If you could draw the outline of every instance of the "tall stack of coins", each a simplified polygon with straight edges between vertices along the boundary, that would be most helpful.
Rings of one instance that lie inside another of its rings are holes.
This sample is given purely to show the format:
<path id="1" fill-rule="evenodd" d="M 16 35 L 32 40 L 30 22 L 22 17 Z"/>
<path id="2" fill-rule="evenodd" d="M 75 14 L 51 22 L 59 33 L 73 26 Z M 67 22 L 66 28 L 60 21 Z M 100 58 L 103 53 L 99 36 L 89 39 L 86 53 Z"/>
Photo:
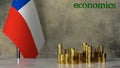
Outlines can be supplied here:
<path id="1" fill-rule="evenodd" d="M 83 58 L 82 59 L 83 63 L 86 63 L 87 61 L 87 53 L 88 47 L 87 43 L 83 43 L 83 51 L 82 56 Z"/>
<path id="2" fill-rule="evenodd" d="M 101 44 L 98 48 L 98 62 L 103 62 L 103 64 L 106 60 L 106 54 L 104 52 L 104 48 Z"/>
<path id="3" fill-rule="evenodd" d="M 58 44 L 57 49 L 58 47 L 58 63 L 61 63 L 61 55 L 64 56 L 62 55 L 63 47 L 62 49 L 62 44 Z"/>
<path id="4" fill-rule="evenodd" d="M 88 43 L 84 43 L 82 44 L 83 46 L 83 50 L 81 54 L 76 48 L 64 49 L 63 50 L 62 44 L 58 44 L 57 48 L 58 46 L 58 63 L 61 64 L 77 64 L 86 63 L 90 64 L 94 62 L 105 63 L 106 61 L 106 53 L 104 53 L 104 47 L 103 46 L 99 46 L 96 50 L 95 48 L 93 52 L 93 47 L 87 44 Z"/>
<path id="5" fill-rule="evenodd" d="M 102 53 L 102 63 L 106 62 L 106 53 Z"/>
<path id="6" fill-rule="evenodd" d="M 89 45 L 86 45 L 86 52 L 85 50 L 86 54 L 86 57 L 85 55 L 86 61 L 85 60 L 86 64 L 88 61 L 88 57 L 87 59 L 88 55 L 88 49 Z"/>
<path id="7" fill-rule="evenodd" d="M 87 63 L 90 64 L 93 62 L 92 53 L 92 46 L 88 46 L 87 59 Z"/>
<path id="8" fill-rule="evenodd" d="M 77 52 L 76 54 L 77 50 L 75 48 L 71 48 L 71 64 L 76 64 L 77 62 Z"/>

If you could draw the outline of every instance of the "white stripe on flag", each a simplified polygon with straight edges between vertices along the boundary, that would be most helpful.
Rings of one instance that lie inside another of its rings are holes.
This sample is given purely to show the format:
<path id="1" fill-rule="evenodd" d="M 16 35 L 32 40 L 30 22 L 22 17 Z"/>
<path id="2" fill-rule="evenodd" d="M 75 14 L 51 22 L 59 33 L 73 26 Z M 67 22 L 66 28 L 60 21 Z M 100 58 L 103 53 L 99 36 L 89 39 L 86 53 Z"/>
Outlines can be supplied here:
<path id="1" fill-rule="evenodd" d="M 34 6 L 34 1 L 33 0 L 29 0 L 31 1 L 28 3 L 23 7 L 19 10 L 19 13 L 22 15 L 26 22 L 30 30 L 33 37 L 35 43 L 38 50 L 38 53 L 42 47 L 43 43 L 45 42 L 43 34 L 41 27 L 41 26 L 38 15 L 36 9 L 35 4 Z"/>

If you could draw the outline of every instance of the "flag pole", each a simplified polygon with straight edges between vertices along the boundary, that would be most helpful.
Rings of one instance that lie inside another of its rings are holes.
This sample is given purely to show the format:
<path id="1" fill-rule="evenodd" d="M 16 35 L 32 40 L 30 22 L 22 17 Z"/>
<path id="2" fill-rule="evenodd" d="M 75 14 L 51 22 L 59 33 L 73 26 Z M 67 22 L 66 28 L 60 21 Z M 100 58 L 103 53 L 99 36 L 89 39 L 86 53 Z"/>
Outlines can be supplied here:
<path id="1" fill-rule="evenodd" d="M 20 52 L 19 48 L 16 48 L 16 52 L 17 64 L 19 64 L 20 58 Z"/>

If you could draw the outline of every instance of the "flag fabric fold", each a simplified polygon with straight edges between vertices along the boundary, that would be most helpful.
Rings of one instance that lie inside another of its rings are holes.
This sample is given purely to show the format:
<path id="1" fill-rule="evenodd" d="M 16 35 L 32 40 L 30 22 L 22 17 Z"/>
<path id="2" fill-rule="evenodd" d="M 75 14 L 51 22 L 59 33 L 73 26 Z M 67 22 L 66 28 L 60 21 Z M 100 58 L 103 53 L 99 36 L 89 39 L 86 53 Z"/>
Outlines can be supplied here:
<path id="1" fill-rule="evenodd" d="M 24 58 L 36 58 L 38 56 L 39 52 L 42 47 L 43 43 L 45 42 L 41 26 L 37 12 L 37 11 L 35 7 L 34 1 L 32 0 L 13 0 L 12 5 L 9 12 L 6 22 L 5 26 L 4 27 L 3 31 L 15 44 L 19 49 L 21 53 Z"/>

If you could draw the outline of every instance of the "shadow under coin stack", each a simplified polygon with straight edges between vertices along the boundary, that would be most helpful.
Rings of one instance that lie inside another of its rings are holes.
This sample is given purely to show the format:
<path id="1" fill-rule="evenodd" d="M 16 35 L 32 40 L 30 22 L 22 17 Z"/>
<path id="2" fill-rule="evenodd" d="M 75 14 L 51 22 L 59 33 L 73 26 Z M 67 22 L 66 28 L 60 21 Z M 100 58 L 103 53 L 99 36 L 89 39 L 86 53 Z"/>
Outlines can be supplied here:
<path id="1" fill-rule="evenodd" d="M 62 46 L 62 44 L 58 44 L 57 49 L 58 47 L 58 63 L 61 64 L 77 64 L 86 63 L 90 64 L 98 62 L 101 63 L 105 63 L 106 61 L 106 53 L 104 53 L 104 47 L 103 46 L 99 46 L 96 50 L 95 47 L 93 52 L 93 47 L 87 44 L 88 43 L 84 43 L 82 44 L 83 46 L 83 51 L 81 54 L 76 48 L 64 49 Z"/>

